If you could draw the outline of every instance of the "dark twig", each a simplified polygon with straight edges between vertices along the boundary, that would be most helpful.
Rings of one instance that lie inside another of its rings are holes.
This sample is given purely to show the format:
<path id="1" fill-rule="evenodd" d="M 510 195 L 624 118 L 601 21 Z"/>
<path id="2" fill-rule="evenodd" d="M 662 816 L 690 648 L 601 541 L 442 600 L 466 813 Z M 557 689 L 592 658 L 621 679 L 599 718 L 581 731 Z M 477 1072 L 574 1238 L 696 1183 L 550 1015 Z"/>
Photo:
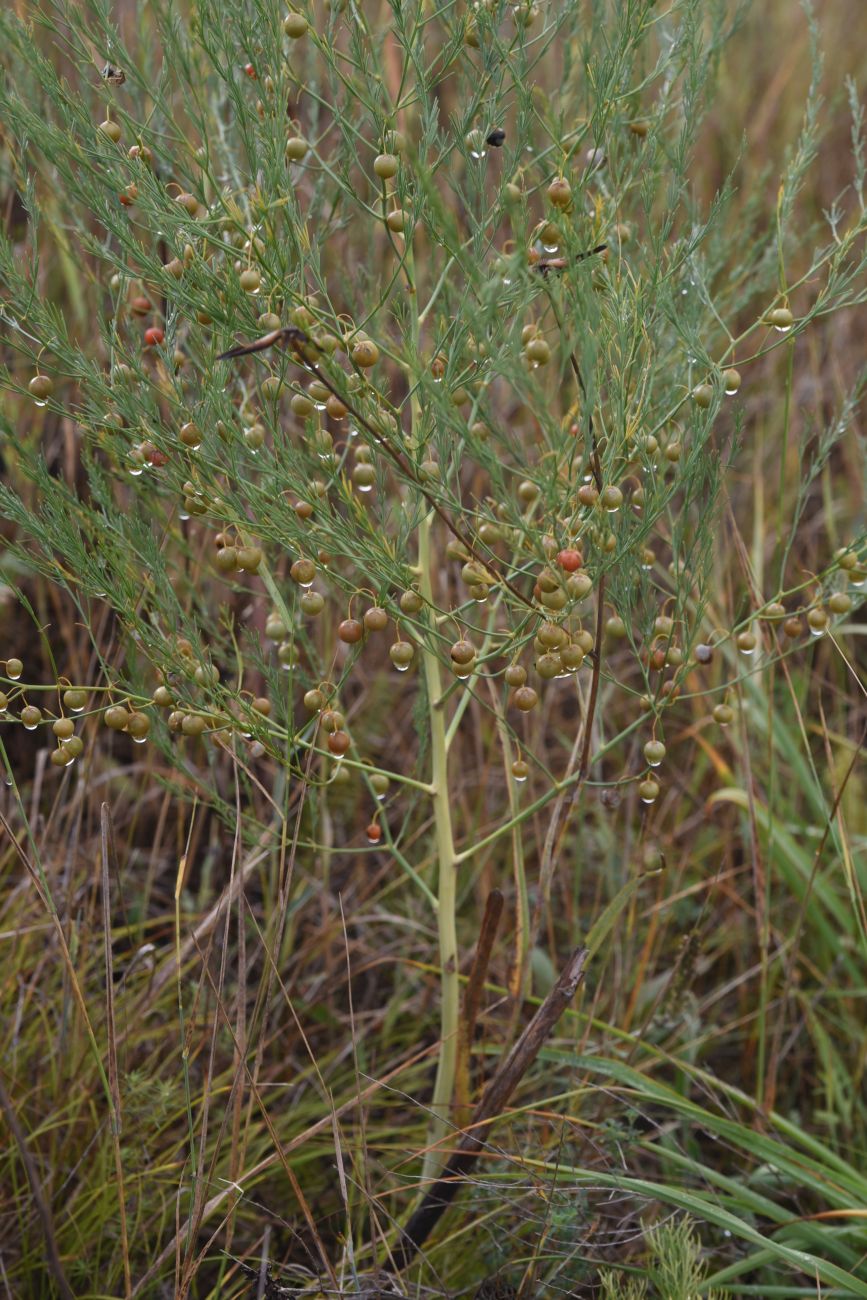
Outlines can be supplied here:
<path id="1" fill-rule="evenodd" d="M 601 672 L 601 645 L 604 632 L 604 605 L 605 573 L 600 576 L 597 588 L 597 601 L 595 635 L 595 652 L 591 670 L 591 686 L 584 723 L 584 732 L 582 752 L 579 768 L 579 782 L 573 789 L 572 803 L 589 772 L 593 721 L 595 716 Z"/>
<path id="2" fill-rule="evenodd" d="M 518 601 L 534 609 L 533 601 L 518 590 L 490 559 L 479 554 L 473 544 L 418 478 L 411 464 L 400 450 L 393 445 L 383 432 L 370 423 L 352 403 L 348 395 L 339 391 L 309 355 L 316 346 L 312 339 L 297 327 L 282 327 L 266 334 L 250 343 L 236 346 L 218 355 L 217 360 L 231 359 L 260 352 L 276 345 L 292 346 L 296 360 L 329 390 L 387 454 L 405 477 L 409 479 L 449 530 L 466 549 L 471 558 L 496 577 Z"/>
<path id="3" fill-rule="evenodd" d="M 537 941 L 542 919 L 542 909 L 547 900 L 554 871 L 560 855 L 571 812 L 582 790 L 589 773 L 593 726 L 598 700 L 601 672 L 604 617 L 605 572 L 599 576 L 596 588 L 596 611 L 594 649 L 592 659 L 590 689 L 584 717 L 577 780 L 562 791 L 557 800 L 545 842 L 539 879 L 539 889 L 531 933 L 531 946 Z M 587 413 L 591 468 L 597 491 L 601 491 L 603 484 L 602 470 L 593 419 L 592 409 L 588 406 Z M 574 352 L 570 349 L 569 362 L 582 398 L 587 402 L 587 391 L 580 366 Z M 562 337 L 565 341 L 564 327 L 550 288 L 546 286 L 547 297 Z M 578 754 L 576 745 L 563 779 L 565 784 L 571 776 L 571 766 Z"/>
<path id="4" fill-rule="evenodd" d="M 401 1240 L 394 1250 L 392 1267 L 401 1271 L 413 1260 L 458 1192 L 464 1180 L 486 1143 L 479 1131 L 489 1120 L 502 1113 L 517 1085 L 530 1067 L 574 995 L 583 975 L 587 949 L 581 946 L 575 950 L 552 988 L 512 1048 L 487 1088 L 473 1115 L 471 1124 L 460 1139 L 442 1174 L 426 1194 L 403 1230 Z"/>
<path id="5" fill-rule="evenodd" d="M 589 257 L 600 254 L 606 251 L 608 247 L 607 243 L 603 243 L 590 250 L 582 253 L 571 259 L 563 257 L 544 259 L 535 264 L 534 268 L 544 275 L 550 270 L 565 270 L 572 262 L 583 260 Z"/>

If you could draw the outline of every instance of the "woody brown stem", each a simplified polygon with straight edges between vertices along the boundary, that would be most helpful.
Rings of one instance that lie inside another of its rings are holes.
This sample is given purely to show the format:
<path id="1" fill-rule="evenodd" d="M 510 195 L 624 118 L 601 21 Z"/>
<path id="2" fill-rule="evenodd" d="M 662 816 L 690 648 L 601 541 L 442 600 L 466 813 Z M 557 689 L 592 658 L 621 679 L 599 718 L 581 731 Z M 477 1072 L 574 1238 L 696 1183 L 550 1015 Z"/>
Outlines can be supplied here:
<path id="1" fill-rule="evenodd" d="M 469 1062 L 474 1032 L 483 990 L 494 942 L 504 906 L 504 898 L 500 889 L 492 889 L 488 896 L 474 959 L 464 994 L 463 1012 L 459 1027 L 455 1076 L 455 1118 L 459 1125 L 470 1119 L 470 1077 Z"/>

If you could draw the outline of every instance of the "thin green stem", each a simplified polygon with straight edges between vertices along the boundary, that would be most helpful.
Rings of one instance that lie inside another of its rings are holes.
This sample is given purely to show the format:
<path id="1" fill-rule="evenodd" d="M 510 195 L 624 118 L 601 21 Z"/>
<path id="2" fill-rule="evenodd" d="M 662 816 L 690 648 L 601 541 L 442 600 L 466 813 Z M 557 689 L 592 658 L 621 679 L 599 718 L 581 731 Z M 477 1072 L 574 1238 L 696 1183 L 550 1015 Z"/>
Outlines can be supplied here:
<path id="1" fill-rule="evenodd" d="M 791 398 L 793 386 L 794 351 L 794 338 L 787 340 L 787 365 L 782 432 L 782 446 L 779 456 L 778 507 L 777 535 L 781 546 L 781 553 L 778 586 L 782 591 L 785 575 L 785 570 L 791 545 L 791 538 L 784 542 L 790 530 L 785 528 L 784 509 L 789 436 L 791 416 Z"/>

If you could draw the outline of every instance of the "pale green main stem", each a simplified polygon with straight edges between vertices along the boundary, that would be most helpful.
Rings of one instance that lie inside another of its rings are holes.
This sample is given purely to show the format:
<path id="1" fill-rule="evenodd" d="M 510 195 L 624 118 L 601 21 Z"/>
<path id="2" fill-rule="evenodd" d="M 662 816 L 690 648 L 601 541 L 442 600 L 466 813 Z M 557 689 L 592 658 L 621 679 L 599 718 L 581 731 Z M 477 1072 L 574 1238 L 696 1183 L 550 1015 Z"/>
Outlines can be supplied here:
<path id="1" fill-rule="evenodd" d="M 428 697 L 428 712 L 431 736 L 433 807 L 438 870 L 438 928 L 441 975 L 441 1045 L 432 1104 L 435 1114 L 430 1137 L 431 1142 L 439 1141 L 450 1130 L 448 1120 L 455 1079 L 459 1001 L 456 923 L 456 894 L 457 868 L 449 798 L 446 732 L 439 658 L 432 648 L 426 645 L 421 649 Z M 420 590 L 429 607 L 432 599 L 431 570 L 431 538 L 432 516 L 428 515 L 419 527 L 419 561 L 421 572 Z M 424 1177 L 434 1176 L 443 1159 L 434 1151 L 429 1151 L 425 1160 Z"/>
<path id="2" fill-rule="evenodd" d="M 431 1107 L 435 1117 L 431 1126 L 429 1143 L 439 1142 L 449 1131 L 449 1115 L 455 1084 L 459 1007 L 456 919 L 456 890 L 457 868 L 448 785 L 448 749 L 441 669 L 433 640 L 422 638 L 421 655 L 427 693 L 432 762 L 431 781 L 438 872 L 437 899 L 438 936 L 441 971 L 441 1045 Z M 434 512 L 428 512 L 418 527 L 419 590 L 423 598 L 432 638 L 434 630 L 432 527 Z M 411 313 L 413 350 L 416 358 L 419 354 L 420 323 L 416 293 L 413 250 L 408 246 L 405 267 L 413 308 Z M 410 446 L 417 452 L 421 435 L 419 401 L 414 393 L 411 399 Z M 423 1175 L 425 1179 L 434 1177 L 443 1161 L 437 1151 L 428 1151 L 424 1163 Z"/>

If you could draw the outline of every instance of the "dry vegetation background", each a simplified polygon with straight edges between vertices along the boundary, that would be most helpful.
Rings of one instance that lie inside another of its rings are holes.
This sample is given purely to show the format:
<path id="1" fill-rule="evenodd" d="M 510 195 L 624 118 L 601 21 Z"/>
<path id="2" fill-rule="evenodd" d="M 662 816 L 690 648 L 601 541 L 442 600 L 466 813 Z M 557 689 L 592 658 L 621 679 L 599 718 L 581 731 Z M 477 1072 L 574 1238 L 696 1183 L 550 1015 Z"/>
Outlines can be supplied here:
<path id="1" fill-rule="evenodd" d="M 336 1287 L 353 1296 L 412 1205 L 427 1142 L 439 1027 L 440 960 L 433 912 L 394 854 L 435 890 L 437 841 L 431 808 L 393 782 L 379 813 L 386 841 L 370 844 L 366 829 L 379 806 L 358 762 L 312 793 L 307 781 L 335 772 L 325 754 L 169 738 L 140 744 L 103 726 L 91 696 L 76 765 L 56 771 L 48 731 L 0 721 L 6 779 L 0 786 L 0 1106 L 0 1296 L 245 1296 L 284 1286 Z M 484 688 L 467 701 L 448 756 L 456 851 L 480 845 L 457 875 L 458 971 L 467 976 L 490 891 L 505 893 L 505 914 L 492 954 L 467 1086 L 472 1100 L 576 943 L 617 903 L 571 1009 L 497 1124 L 472 1179 L 406 1286 L 406 1294 L 473 1295 L 486 1276 L 534 1295 L 670 1295 L 867 1296 L 867 1145 L 864 890 L 867 792 L 860 753 L 867 725 L 861 600 L 822 638 L 804 634 L 776 658 L 777 631 L 762 625 L 763 665 L 728 694 L 736 719 L 723 729 L 710 716 L 720 681 L 738 674 L 738 655 L 720 652 L 709 675 L 691 674 L 668 718 L 661 796 L 646 806 L 619 773 L 636 770 L 644 730 L 598 761 L 571 812 L 526 980 L 521 984 L 515 836 L 491 837 L 513 799 L 536 809 L 518 824 L 531 909 L 553 813 L 544 795 L 566 764 L 585 703 L 569 683 L 553 682 L 535 712 L 510 724 L 534 770 L 518 790 Z M 788 545 L 791 586 L 828 571 L 838 547 L 865 545 L 864 408 L 846 405 L 864 376 L 864 304 L 829 314 L 749 367 L 736 403 L 717 416 L 717 451 L 740 443 L 723 482 L 703 631 L 745 627 L 751 607 L 773 599 L 777 558 Z M 733 168 L 736 193 L 724 222 L 732 258 L 759 210 L 772 226 L 781 169 L 801 127 L 811 72 L 808 22 L 791 0 L 752 5 L 722 53 L 717 82 L 686 174 L 699 211 L 705 211 Z M 62 586 L 13 546 L 36 552 L 18 517 L 5 513 L 1 656 L 23 661 L 23 681 L 38 687 L 137 679 L 147 695 L 157 683 L 111 602 L 87 599 L 88 623 Z M 867 12 L 860 0 L 827 0 L 814 10 L 821 34 L 824 137 L 797 200 L 805 231 L 852 181 L 852 131 L 845 81 L 867 85 Z M 358 757 L 424 783 L 429 759 L 420 689 L 393 674 L 386 638 L 367 642 L 340 697 Z M 3 482 L 37 511 L 41 492 L 22 462 L 39 448 L 52 476 L 88 494 L 78 414 L 56 403 L 37 408 L 24 391 L 34 369 L 18 349 L 7 306 L 3 358 L 13 385 L 4 393 Z M 35 175 L 44 215 L 37 295 L 60 312 L 76 347 L 107 365 L 95 317 L 105 311 L 107 266 L 65 234 L 67 198 L 46 164 Z M 193 518 L 180 527 L 175 592 L 211 610 L 224 652 L 230 619 L 263 648 L 244 675 L 251 697 L 274 692 L 265 628 L 273 600 L 261 576 L 226 584 L 212 569 L 213 528 Z M 649 1225 L 690 1213 L 701 1248 L 695 1278 L 667 1283 L 649 1248 Z M 0 214 L 20 265 L 32 256 L 18 140 L 6 132 L 0 159 Z M 617 693 L 628 652 L 615 645 L 599 689 L 599 746 L 639 716 L 636 691 Z M 352 282 L 353 267 L 388 263 L 388 241 L 353 224 L 329 235 L 326 259 Z M 136 58 L 155 34 L 147 5 L 115 4 L 110 17 Z M 442 608 L 464 599 L 438 522 L 432 584 Z M 34 40 L 100 117 L 97 94 L 38 24 Z M 330 655 L 347 602 L 333 592 L 314 638 Z M 804 494 L 802 467 L 841 417 L 843 430 Z M 555 49 L 535 73 L 548 97 L 557 97 L 561 69 Z M 131 513 L 143 509 L 136 479 L 114 489 Z M 467 465 L 466 493 L 484 496 L 486 470 Z M 812 241 L 786 267 L 793 282 L 809 267 Z M 274 581 L 285 590 L 292 556 L 273 555 Z M 13 49 L 0 58 L 13 89 L 21 71 Z M 516 402 L 500 412 L 524 437 L 524 412 Z M 370 27 L 388 27 L 388 11 L 364 5 Z M 803 285 L 794 315 L 807 311 L 810 285 Z"/>

